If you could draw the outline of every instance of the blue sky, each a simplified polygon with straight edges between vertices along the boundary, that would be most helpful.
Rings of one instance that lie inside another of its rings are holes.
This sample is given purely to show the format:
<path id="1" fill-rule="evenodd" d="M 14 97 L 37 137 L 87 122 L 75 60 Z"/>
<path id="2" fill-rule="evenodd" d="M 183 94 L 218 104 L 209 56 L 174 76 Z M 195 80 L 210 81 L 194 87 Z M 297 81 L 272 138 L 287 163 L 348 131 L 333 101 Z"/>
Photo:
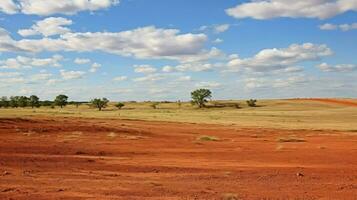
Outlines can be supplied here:
<path id="1" fill-rule="evenodd" d="M 106 97 L 112 100 L 189 100 L 191 90 L 199 88 L 208 88 L 212 90 L 214 99 L 277 98 L 312 97 L 357 97 L 357 63 L 355 57 L 357 53 L 357 2 L 353 0 L 303 0 L 295 2 L 288 0 L 261 0 L 257 1 L 221 0 L 196 0 L 192 1 L 172 0 L 72 0 L 54 1 L 32 0 L 2 0 L 0 4 L 0 96 L 23 95 L 37 95 L 44 99 L 51 99 L 59 93 L 67 94 L 73 100 L 86 100 L 96 97 Z"/>

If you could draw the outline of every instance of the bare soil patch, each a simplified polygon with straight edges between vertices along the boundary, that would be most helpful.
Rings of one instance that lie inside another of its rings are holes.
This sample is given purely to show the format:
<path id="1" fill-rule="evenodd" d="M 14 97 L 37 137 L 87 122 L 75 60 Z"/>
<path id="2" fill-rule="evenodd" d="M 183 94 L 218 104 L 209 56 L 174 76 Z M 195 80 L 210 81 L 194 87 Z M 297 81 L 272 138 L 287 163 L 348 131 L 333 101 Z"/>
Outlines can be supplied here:
<path id="1" fill-rule="evenodd" d="M 191 124 L 185 123 L 151 122 L 144 121 L 67 118 L 33 118 L 27 119 L 0 119 L 0 199 L 32 200 L 53 199 L 98 199 L 133 200 L 158 199 L 181 200 L 202 199 L 206 200 L 221 199 L 265 199 L 280 200 L 341 199 L 352 200 L 357 198 L 357 135 L 350 132 L 298 130 L 285 130 L 258 128 L 244 128 L 233 126 Z M 293 136 L 305 142 L 279 142 L 279 138 Z M 203 136 L 210 136 L 220 140 L 196 140 Z"/>

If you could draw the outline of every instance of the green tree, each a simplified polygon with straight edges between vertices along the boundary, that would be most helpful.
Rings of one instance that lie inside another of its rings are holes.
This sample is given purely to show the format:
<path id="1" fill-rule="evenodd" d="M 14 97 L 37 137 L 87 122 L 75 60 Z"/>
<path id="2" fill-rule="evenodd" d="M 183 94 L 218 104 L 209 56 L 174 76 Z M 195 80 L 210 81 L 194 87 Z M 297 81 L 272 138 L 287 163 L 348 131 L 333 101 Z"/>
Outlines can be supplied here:
<path id="1" fill-rule="evenodd" d="M 118 102 L 115 106 L 119 109 L 120 109 L 125 106 L 125 104 L 121 102 Z"/>
<path id="2" fill-rule="evenodd" d="M 9 102 L 9 106 L 13 108 L 15 108 L 19 107 L 18 103 L 19 97 L 20 96 L 11 96 Z"/>
<path id="3" fill-rule="evenodd" d="M 23 108 L 28 106 L 29 98 L 25 96 L 20 96 L 20 98 L 19 96 L 17 100 L 18 102 L 18 106 Z"/>
<path id="4" fill-rule="evenodd" d="M 256 107 L 256 104 L 257 100 L 255 99 L 251 99 L 247 101 L 246 101 L 248 106 L 251 107 Z"/>
<path id="5" fill-rule="evenodd" d="M 39 97 L 35 95 L 31 95 L 29 99 L 29 104 L 32 108 L 36 107 L 37 108 L 41 106 L 40 102 L 40 98 L 37 98 Z"/>
<path id="6" fill-rule="evenodd" d="M 2 96 L 4 97 L 1 97 L 0 102 L 0 107 L 4 107 L 5 108 L 9 107 L 9 101 L 7 97 L 6 96 Z"/>
<path id="7" fill-rule="evenodd" d="M 100 111 L 104 108 L 106 107 L 109 102 L 109 100 L 105 98 L 99 99 L 101 98 L 98 98 L 91 100 L 91 105 L 96 108 L 98 108 L 99 112 Z"/>
<path id="8" fill-rule="evenodd" d="M 68 96 L 62 94 L 60 95 L 59 95 L 55 98 L 54 103 L 56 105 L 61 107 L 62 108 L 67 105 L 68 101 Z"/>
<path id="9" fill-rule="evenodd" d="M 204 107 L 207 100 L 208 99 L 212 97 L 212 92 L 208 89 L 199 89 L 192 92 L 191 93 L 192 103 L 198 105 L 199 109 L 200 108 Z"/>

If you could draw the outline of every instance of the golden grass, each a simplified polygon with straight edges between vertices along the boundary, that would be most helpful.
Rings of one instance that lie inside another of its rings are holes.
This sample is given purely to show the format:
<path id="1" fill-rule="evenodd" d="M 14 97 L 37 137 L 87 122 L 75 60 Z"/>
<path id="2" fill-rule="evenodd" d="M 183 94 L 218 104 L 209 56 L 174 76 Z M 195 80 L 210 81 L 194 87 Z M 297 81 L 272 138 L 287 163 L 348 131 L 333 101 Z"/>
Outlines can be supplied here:
<path id="1" fill-rule="evenodd" d="M 238 109 L 233 107 L 221 108 L 212 108 L 198 109 L 189 103 L 182 103 L 181 107 L 176 103 L 162 103 L 158 105 L 158 109 L 153 109 L 150 102 L 146 103 L 126 103 L 125 107 L 119 110 L 114 107 L 114 103 L 101 112 L 86 105 L 81 105 L 78 109 L 74 106 L 68 106 L 62 109 L 58 108 L 53 109 L 44 107 L 34 109 L 28 108 L 18 108 L 0 109 L 0 117 L 30 117 L 34 116 L 47 117 L 70 117 L 93 118 L 128 119 L 134 119 L 156 121 L 188 122 L 193 123 L 203 123 L 216 124 L 235 125 L 249 127 L 281 128 L 286 129 L 307 129 L 320 130 L 324 129 L 343 130 L 349 131 L 356 130 L 357 124 L 357 107 L 354 107 L 317 102 L 313 101 L 295 100 L 258 100 L 258 107 L 247 107 L 244 101 L 219 101 L 221 102 L 240 103 L 242 108 Z"/>

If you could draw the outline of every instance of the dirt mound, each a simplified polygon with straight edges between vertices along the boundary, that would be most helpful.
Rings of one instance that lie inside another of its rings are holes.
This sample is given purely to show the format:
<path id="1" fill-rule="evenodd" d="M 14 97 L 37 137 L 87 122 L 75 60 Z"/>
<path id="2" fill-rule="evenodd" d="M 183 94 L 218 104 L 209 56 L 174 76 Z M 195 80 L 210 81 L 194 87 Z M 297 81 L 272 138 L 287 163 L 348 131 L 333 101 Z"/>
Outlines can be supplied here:
<path id="1" fill-rule="evenodd" d="M 92 199 L 139 200 L 180 200 L 203 199 L 207 200 L 228 199 L 256 200 L 265 199 L 277 200 L 302 199 L 354 199 L 357 195 L 357 135 L 352 132 L 263 129 L 227 126 L 121 120 L 77 119 L 72 118 L 32 119 L 0 119 L 0 199 L 32 200 L 57 199 L 73 199 L 77 200 Z M 199 140 L 202 136 L 216 138 L 216 140 Z"/>

